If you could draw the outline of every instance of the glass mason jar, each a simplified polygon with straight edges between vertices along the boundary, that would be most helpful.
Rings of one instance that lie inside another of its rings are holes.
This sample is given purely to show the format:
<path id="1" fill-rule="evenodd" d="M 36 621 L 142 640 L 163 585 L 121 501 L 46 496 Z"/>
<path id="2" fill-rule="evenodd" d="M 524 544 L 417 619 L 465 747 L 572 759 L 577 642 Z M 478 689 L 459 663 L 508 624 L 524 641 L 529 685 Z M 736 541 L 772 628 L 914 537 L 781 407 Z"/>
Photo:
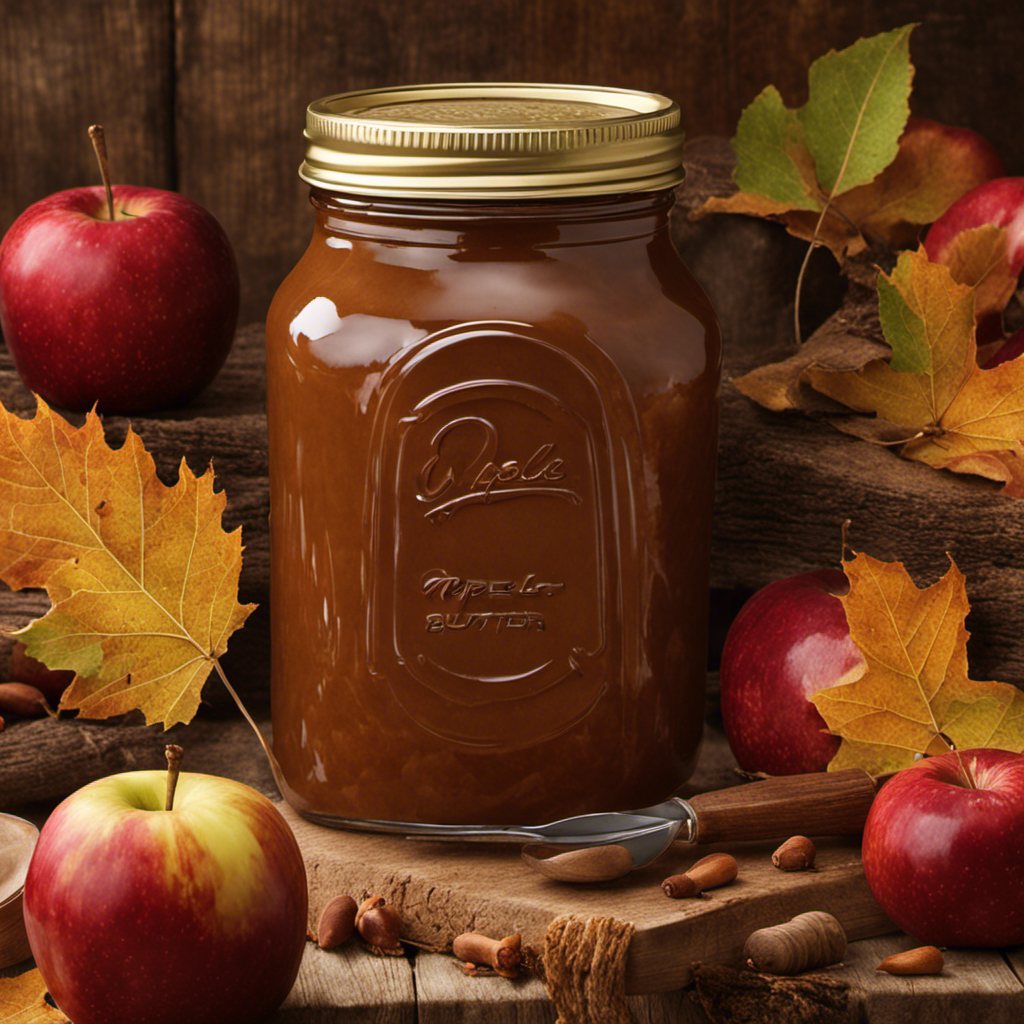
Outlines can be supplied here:
<path id="1" fill-rule="evenodd" d="M 272 710 L 274 743 L 292 804 L 309 818 L 340 825 L 377 821 L 515 824 L 657 802 L 676 789 L 694 767 L 702 730 L 720 342 L 714 311 L 672 246 L 667 219 L 682 172 L 679 109 L 664 97 L 624 90 L 570 86 L 459 84 L 340 94 L 309 107 L 302 178 L 310 184 L 314 223 L 311 244 L 272 302 L 267 325 L 272 571 Z"/>

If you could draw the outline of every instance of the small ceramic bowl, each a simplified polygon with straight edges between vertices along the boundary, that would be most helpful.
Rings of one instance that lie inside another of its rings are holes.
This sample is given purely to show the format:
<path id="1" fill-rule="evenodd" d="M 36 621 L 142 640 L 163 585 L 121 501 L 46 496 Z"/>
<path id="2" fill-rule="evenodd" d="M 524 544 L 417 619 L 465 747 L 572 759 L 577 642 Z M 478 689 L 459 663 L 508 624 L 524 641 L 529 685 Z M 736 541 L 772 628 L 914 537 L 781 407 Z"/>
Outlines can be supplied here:
<path id="1" fill-rule="evenodd" d="M 9 814 L 0 813 L 0 969 L 27 959 L 31 954 L 24 925 L 22 910 L 22 897 L 25 878 L 38 835 L 38 829 L 29 822 Z"/>

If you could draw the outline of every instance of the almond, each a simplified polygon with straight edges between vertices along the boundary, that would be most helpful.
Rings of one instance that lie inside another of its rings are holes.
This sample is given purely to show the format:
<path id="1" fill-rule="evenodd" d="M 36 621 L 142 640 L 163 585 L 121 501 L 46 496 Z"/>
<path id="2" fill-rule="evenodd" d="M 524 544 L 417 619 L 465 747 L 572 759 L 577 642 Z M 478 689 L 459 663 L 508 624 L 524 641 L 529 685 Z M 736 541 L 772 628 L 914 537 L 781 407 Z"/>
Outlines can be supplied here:
<path id="1" fill-rule="evenodd" d="M 354 899 L 348 895 L 341 895 L 333 898 L 326 904 L 319 920 L 316 939 L 318 946 L 323 949 L 331 949 L 344 943 L 352 934 L 355 929 L 357 905 Z"/>
<path id="2" fill-rule="evenodd" d="M 894 975 L 922 975 L 939 974 L 944 968 L 944 958 L 942 953 L 936 946 L 923 946 L 888 956 L 875 969 Z"/>

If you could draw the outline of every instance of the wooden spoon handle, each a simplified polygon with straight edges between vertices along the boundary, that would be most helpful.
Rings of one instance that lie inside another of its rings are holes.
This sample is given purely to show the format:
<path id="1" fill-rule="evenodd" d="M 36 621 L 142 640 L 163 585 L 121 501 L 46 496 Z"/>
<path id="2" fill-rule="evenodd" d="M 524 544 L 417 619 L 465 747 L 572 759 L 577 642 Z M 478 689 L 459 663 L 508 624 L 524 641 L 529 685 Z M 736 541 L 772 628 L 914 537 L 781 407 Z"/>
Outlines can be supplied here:
<path id="1" fill-rule="evenodd" d="M 876 792 L 876 782 L 862 770 L 853 770 L 778 777 L 697 795 L 687 800 L 696 817 L 695 843 L 706 843 L 787 837 L 796 834 L 819 835 L 852 835 L 860 833 Z"/>

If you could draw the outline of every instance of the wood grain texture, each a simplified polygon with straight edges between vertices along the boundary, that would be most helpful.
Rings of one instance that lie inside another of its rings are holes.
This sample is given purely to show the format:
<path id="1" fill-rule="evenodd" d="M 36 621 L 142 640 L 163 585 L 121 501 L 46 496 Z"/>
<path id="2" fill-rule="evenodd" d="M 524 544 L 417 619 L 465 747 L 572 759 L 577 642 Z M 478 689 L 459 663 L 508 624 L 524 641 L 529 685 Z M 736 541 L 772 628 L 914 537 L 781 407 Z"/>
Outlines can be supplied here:
<path id="1" fill-rule="evenodd" d="M 773 778 L 698 795 L 691 798 L 690 803 L 697 817 L 696 842 L 701 843 L 731 842 L 773 836 L 784 839 L 792 835 L 860 835 L 876 792 L 873 780 L 861 770 Z"/>
<path id="2" fill-rule="evenodd" d="M 173 108 L 173 22 L 170 4 L 140 0 L 4 0 L 0 33 L 0 226 L 0 235 L 24 208 L 57 190 L 101 183 L 87 128 L 94 123 L 104 123 L 114 182 L 169 188 L 174 183 Z"/>
<path id="3" fill-rule="evenodd" d="M 310 229 L 305 187 L 297 180 L 305 105 L 319 96 L 350 89 L 428 81 L 519 80 L 582 82 L 657 90 L 679 101 L 688 135 L 732 135 L 742 108 L 771 82 L 792 105 L 803 101 L 808 66 L 821 53 L 906 22 L 920 21 L 911 47 L 916 66 L 914 109 L 920 114 L 977 128 L 997 143 L 1012 173 L 1024 171 L 1024 139 L 1016 129 L 1013 102 L 1024 90 L 1024 67 L 1016 57 L 1024 40 L 1024 26 L 1013 4 L 978 4 L 972 0 L 803 0 L 726 0 L 716 3 L 661 0 L 351 0 L 339 6 L 326 0 L 245 0 L 230 4 L 199 0 L 76 0 L 7 0 L 0 37 L 0 152 L 16 155 L 0 163 L 0 233 L 28 204 L 57 189 L 97 181 L 84 128 L 98 119 L 107 125 L 115 177 L 124 182 L 176 188 L 207 206 L 222 222 L 237 251 L 243 278 L 243 320 L 262 319 L 273 292 L 306 244 Z"/>
<path id="4" fill-rule="evenodd" d="M 1019 979 L 998 950 L 947 949 L 943 951 L 945 963 L 942 974 L 933 976 L 892 976 L 876 970 L 878 962 L 890 954 L 912 948 L 918 944 L 908 936 L 900 933 L 850 944 L 844 964 L 833 972 L 836 979 L 850 981 L 861 1018 L 873 1024 L 933 1024 L 937 1021 L 983 1021 L 987 1024 L 1015 1024 L 1024 1018 L 1024 990 Z"/>
<path id="5" fill-rule="evenodd" d="M 523 973 L 515 981 L 496 975 L 468 976 L 453 957 L 439 954 L 417 954 L 415 962 L 415 978 L 417 1002 L 418 1024 L 448 1024 L 456 1020 L 468 1024 L 555 1024 L 557 1014 L 543 982 L 535 975 Z"/>
<path id="6" fill-rule="evenodd" d="M 405 957 L 377 957 L 368 953 L 354 940 L 335 950 L 325 951 L 308 941 L 296 982 L 284 1005 L 266 1024 L 417 1024 L 417 994 L 411 965 Z"/>
<path id="7" fill-rule="evenodd" d="M 165 745 L 174 741 L 185 748 L 184 770 L 233 777 L 269 796 L 279 798 L 275 782 L 254 734 L 240 716 L 229 719 L 201 715 L 191 723 L 163 731 L 158 725 L 144 726 L 141 714 L 107 722 L 90 722 L 67 718 L 12 722 L 0 733 L 0 810 L 14 810 L 31 804 L 54 803 L 91 781 L 117 772 L 166 768 Z M 269 723 L 264 721 L 261 726 L 269 735 Z"/>

